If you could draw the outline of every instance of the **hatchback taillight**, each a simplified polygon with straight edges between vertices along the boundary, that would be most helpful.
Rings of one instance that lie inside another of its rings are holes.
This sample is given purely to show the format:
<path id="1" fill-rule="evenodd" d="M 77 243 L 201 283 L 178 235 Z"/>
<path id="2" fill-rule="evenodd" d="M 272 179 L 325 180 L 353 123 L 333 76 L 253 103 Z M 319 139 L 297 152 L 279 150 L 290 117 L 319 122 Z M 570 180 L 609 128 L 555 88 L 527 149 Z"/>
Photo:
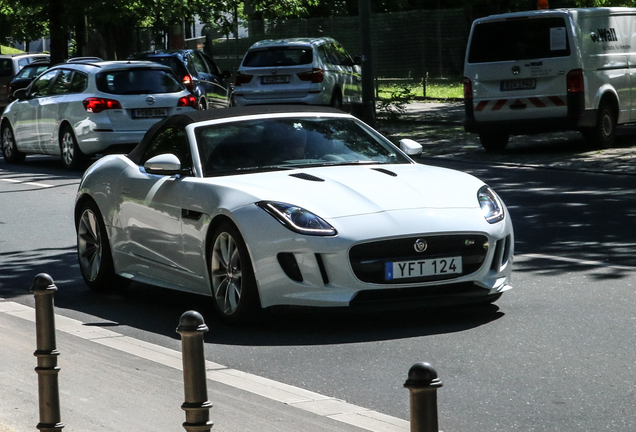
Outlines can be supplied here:
<path id="1" fill-rule="evenodd" d="M 297 75 L 301 81 L 309 81 L 313 83 L 319 83 L 323 81 L 324 79 L 324 73 L 322 69 L 314 68 L 313 67 L 312 71 L 297 73 Z"/>
<path id="2" fill-rule="evenodd" d="M 98 113 L 110 109 L 121 109 L 122 107 L 119 101 L 111 99 L 101 98 L 96 98 L 92 97 L 84 100 L 83 104 L 87 112 Z"/>
<path id="3" fill-rule="evenodd" d="M 567 77 L 567 93 L 583 93 L 585 90 L 584 78 L 582 69 L 575 69 L 568 72 Z"/>
<path id="4" fill-rule="evenodd" d="M 185 75 L 182 80 L 183 85 L 184 84 L 188 91 L 192 91 L 194 90 L 194 86 L 192 78 L 190 75 Z"/>
<path id="5" fill-rule="evenodd" d="M 473 99 L 473 95 L 472 82 L 468 77 L 464 77 L 463 82 L 464 99 Z"/>
<path id="6" fill-rule="evenodd" d="M 196 109 L 198 108 L 197 99 L 193 95 L 189 95 L 180 98 L 177 105 L 178 107 L 182 107 L 189 106 Z"/>
<path id="7" fill-rule="evenodd" d="M 235 86 L 241 86 L 242 84 L 246 84 L 250 82 L 252 80 L 253 76 L 253 75 L 241 73 L 242 72 L 238 72 L 236 76 L 235 82 Z"/>

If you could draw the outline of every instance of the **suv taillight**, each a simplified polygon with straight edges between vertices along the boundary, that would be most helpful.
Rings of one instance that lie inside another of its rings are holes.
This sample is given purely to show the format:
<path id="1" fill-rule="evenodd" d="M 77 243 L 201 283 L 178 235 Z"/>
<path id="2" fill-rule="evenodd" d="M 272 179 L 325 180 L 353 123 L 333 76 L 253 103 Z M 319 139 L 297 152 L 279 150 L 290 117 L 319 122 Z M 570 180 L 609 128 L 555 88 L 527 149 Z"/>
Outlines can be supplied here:
<path id="1" fill-rule="evenodd" d="M 464 99 L 473 99 L 473 95 L 472 82 L 468 77 L 464 77 L 463 82 Z"/>
<path id="2" fill-rule="evenodd" d="M 187 74 L 183 77 L 182 82 L 184 84 L 187 89 L 187 90 L 192 92 L 194 89 L 193 81 L 191 76 Z"/>
<path id="3" fill-rule="evenodd" d="M 92 97 L 84 100 L 83 104 L 87 112 L 98 113 L 110 109 L 121 109 L 122 107 L 120 103 L 116 100 L 109 99 L 103 98 L 96 98 Z"/>
<path id="4" fill-rule="evenodd" d="M 575 69 L 568 72 L 567 77 L 567 93 L 583 93 L 585 90 L 584 78 L 582 69 Z"/>
<path id="5" fill-rule="evenodd" d="M 314 68 L 313 67 L 312 71 L 297 73 L 298 78 L 302 81 L 309 81 L 313 83 L 321 83 L 324 79 L 324 73 L 322 69 Z"/>
<path id="6" fill-rule="evenodd" d="M 246 84 L 250 82 L 252 80 L 253 76 L 253 75 L 246 74 L 239 72 L 238 72 L 236 76 L 235 82 L 235 86 L 241 86 L 242 84 Z"/>
<path id="7" fill-rule="evenodd" d="M 189 106 L 195 109 L 199 108 L 198 107 L 197 100 L 193 95 L 189 95 L 179 98 L 177 106 L 180 107 Z"/>

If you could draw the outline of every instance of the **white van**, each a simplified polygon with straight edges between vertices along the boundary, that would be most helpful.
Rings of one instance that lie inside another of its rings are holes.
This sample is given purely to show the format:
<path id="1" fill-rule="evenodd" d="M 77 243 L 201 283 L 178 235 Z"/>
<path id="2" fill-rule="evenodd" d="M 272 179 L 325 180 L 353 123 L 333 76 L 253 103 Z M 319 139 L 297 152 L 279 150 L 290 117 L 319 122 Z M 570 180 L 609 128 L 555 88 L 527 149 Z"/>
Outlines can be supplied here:
<path id="1" fill-rule="evenodd" d="M 614 143 L 616 125 L 636 121 L 636 8 L 581 8 L 532 11 L 489 16 L 473 21 L 465 59 L 464 88 L 466 114 L 465 131 L 478 133 L 485 150 L 497 151 L 505 148 L 511 134 L 541 133 L 556 130 L 579 130 L 588 141 L 601 148 L 611 147 Z"/>

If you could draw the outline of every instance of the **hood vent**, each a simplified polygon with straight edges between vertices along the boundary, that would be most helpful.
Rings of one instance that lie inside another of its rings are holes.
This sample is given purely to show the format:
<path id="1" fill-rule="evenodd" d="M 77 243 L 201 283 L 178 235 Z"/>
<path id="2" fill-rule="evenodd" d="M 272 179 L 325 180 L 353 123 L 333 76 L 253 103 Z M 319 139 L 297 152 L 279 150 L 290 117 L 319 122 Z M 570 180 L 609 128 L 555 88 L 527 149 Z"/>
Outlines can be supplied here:
<path id="1" fill-rule="evenodd" d="M 380 168 L 373 168 L 373 170 L 386 174 L 393 177 L 397 177 L 397 175 L 396 173 L 386 169 Z"/>
<path id="2" fill-rule="evenodd" d="M 320 182 L 324 182 L 325 180 L 321 178 L 309 174 L 303 173 L 298 173 L 294 174 L 290 174 L 291 177 L 299 178 L 300 179 L 310 181 Z"/>

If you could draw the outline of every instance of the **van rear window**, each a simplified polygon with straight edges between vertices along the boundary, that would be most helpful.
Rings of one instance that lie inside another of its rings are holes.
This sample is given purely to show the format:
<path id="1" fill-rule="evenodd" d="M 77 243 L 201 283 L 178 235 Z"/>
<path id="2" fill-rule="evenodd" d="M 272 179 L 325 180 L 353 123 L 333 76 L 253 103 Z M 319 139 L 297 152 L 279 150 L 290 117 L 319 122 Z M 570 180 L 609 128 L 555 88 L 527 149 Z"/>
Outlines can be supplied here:
<path id="1" fill-rule="evenodd" d="M 475 25 L 468 57 L 468 63 L 483 63 L 516 60 L 524 60 L 557 57 L 570 56 L 570 50 L 565 21 L 562 17 L 530 18 L 486 22 Z"/>

